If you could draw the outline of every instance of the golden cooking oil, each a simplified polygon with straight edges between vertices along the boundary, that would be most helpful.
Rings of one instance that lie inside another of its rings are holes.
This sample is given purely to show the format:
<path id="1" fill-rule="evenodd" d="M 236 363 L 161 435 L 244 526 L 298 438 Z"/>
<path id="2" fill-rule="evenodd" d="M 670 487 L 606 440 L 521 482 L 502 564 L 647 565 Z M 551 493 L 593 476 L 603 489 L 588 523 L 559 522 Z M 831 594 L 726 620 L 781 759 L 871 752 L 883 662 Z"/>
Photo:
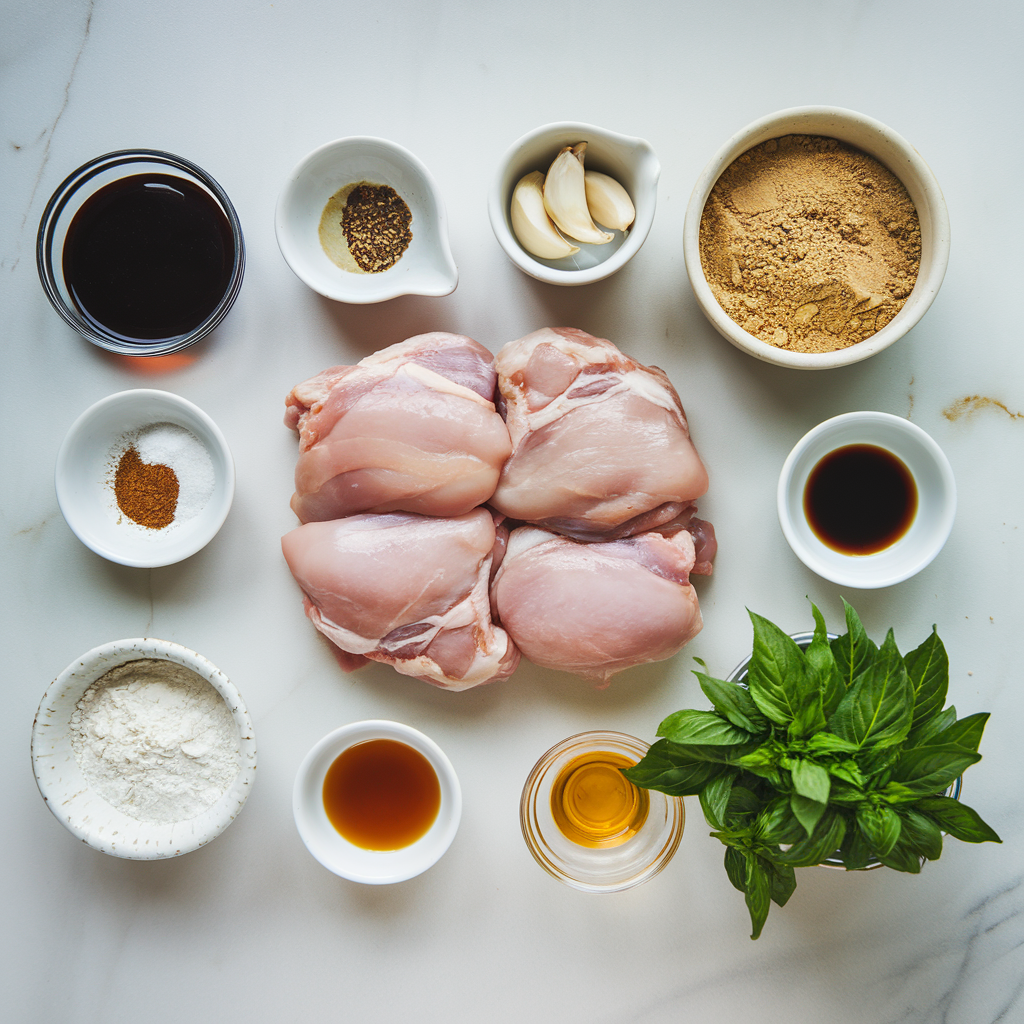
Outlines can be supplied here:
<path id="1" fill-rule="evenodd" d="M 634 766 L 636 762 L 621 754 L 605 751 L 590 751 L 571 760 L 558 774 L 551 789 L 551 810 L 556 825 L 566 838 L 580 846 L 591 848 L 610 848 L 624 844 L 642 828 L 649 812 L 649 798 L 647 792 L 636 787 L 622 775 L 620 769 Z"/>

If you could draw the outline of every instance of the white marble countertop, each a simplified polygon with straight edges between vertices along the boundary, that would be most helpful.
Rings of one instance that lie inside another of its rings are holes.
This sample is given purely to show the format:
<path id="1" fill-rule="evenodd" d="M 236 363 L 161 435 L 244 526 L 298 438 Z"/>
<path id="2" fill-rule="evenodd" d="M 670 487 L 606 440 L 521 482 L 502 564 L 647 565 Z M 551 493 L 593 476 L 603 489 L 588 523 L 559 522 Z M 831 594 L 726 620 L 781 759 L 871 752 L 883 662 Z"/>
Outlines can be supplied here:
<path id="1" fill-rule="evenodd" d="M 3 341 L 2 604 L 5 709 L 0 721 L 5 823 L 0 1001 L 7 1022 L 389 1020 L 721 1021 L 984 1024 L 1024 1020 L 1024 900 L 1019 755 L 1024 483 L 1024 347 L 1020 346 L 1022 10 L 1006 2 L 656 2 L 399 3 L 77 0 L 2 0 L 0 28 L 0 303 Z M 607 690 L 525 664 L 509 682 L 452 695 L 375 666 L 344 676 L 303 614 L 277 540 L 295 523 L 288 507 L 296 440 L 281 424 L 284 394 L 312 373 L 429 329 L 468 333 L 492 350 L 542 325 L 578 325 L 669 371 L 713 480 L 701 513 L 716 524 L 721 547 L 713 578 L 698 585 L 707 625 L 685 652 L 666 663 L 620 675 Z M 695 799 L 679 853 L 661 876 L 630 892 L 596 898 L 559 885 L 533 863 L 518 830 L 518 793 L 534 760 L 559 738 L 591 728 L 613 728 L 651 739 L 662 716 L 682 706 L 706 706 L 690 671 L 694 654 L 723 675 L 750 649 L 746 605 L 793 631 L 811 624 L 807 595 L 840 622 L 840 590 L 805 569 L 786 546 L 775 515 L 775 478 L 791 445 L 819 420 L 857 408 L 905 415 L 931 433 L 949 456 L 960 488 L 958 520 L 943 554 L 917 577 L 888 590 L 850 594 L 874 637 L 892 625 L 906 650 L 937 624 L 951 656 L 950 698 L 961 713 L 992 711 L 980 764 L 967 773 L 963 797 L 1003 835 L 1003 846 L 948 843 L 921 876 L 801 869 L 796 895 L 752 943 L 743 898 L 730 886 Z M 936 303 L 911 334 L 877 357 L 843 370 L 810 374 L 769 367 L 728 346 L 702 317 L 687 283 L 680 244 L 685 205 L 699 170 L 731 133 L 765 113 L 811 102 L 853 107 L 894 127 L 922 152 L 944 189 L 953 230 L 949 270 Z M 242 690 L 256 725 L 260 771 L 241 818 L 212 845 L 171 862 L 127 863 L 90 851 L 61 827 L 40 800 L 28 765 L 29 726 L 43 689 L 77 655 L 108 640 L 147 635 L 178 642 L 212 659 Z M 34 269 L 34 238 L 45 200 L 69 171 L 102 152 L 131 147 L 161 148 L 195 160 L 224 185 L 242 217 L 249 263 L 234 311 L 211 338 L 160 367 L 110 356 L 76 336 L 49 307 Z M 239 474 L 234 509 L 214 542 L 184 563 L 151 571 L 122 568 L 91 553 L 66 528 L 55 499 L 51 472 L 59 443 L 77 414 L 106 394 L 139 386 L 173 390 L 209 411 L 227 436 Z M 291 275 L 274 242 L 273 209 L 285 176 L 304 154 L 332 138 L 359 133 L 393 138 L 424 160 L 444 193 L 461 281 L 454 294 L 356 308 L 321 299 Z M 657 215 L 647 245 L 617 277 L 579 290 L 540 285 L 511 266 L 487 224 L 486 193 L 505 147 L 534 126 L 569 118 L 649 139 L 663 164 Z M 451 851 L 427 874 L 393 887 L 365 888 L 333 877 L 304 850 L 291 818 L 291 782 L 305 751 L 331 727 L 373 716 L 395 719 L 422 729 L 446 750 L 462 780 L 466 811 Z"/>

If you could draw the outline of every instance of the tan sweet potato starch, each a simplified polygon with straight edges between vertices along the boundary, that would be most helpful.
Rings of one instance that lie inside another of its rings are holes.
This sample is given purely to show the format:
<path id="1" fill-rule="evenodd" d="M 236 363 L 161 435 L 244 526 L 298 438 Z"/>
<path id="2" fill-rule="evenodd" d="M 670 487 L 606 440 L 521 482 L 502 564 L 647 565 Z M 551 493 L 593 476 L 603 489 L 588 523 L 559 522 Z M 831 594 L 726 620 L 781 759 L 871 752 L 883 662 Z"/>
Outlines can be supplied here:
<path id="1" fill-rule="evenodd" d="M 836 139 L 792 134 L 760 144 L 735 160 L 719 178 L 703 210 L 700 233 L 701 261 L 711 290 L 727 314 L 750 334 L 777 347 L 800 352 L 827 352 L 845 348 L 872 336 L 895 316 L 912 290 L 920 267 L 921 237 L 918 214 L 904 185 L 876 159 Z"/>

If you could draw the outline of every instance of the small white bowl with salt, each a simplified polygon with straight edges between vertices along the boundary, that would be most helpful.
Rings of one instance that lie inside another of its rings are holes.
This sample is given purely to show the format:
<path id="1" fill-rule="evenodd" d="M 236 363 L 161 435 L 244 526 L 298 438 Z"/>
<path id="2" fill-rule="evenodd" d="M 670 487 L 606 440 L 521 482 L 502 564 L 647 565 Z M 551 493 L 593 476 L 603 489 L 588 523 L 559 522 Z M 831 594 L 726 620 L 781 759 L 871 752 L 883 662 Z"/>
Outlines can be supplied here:
<path id="1" fill-rule="evenodd" d="M 45 690 L 32 727 L 31 758 L 37 785 L 50 811 L 73 835 L 95 850 L 124 859 L 151 860 L 173 858 L 197 849 L 220 835 L 241 811 L 256 776 L 256 745 L 252 723 L 239 691 L 219 669 L 197 653 L 174 643 L 150 637 L 114 641 L 88 651 L 69 665 Z"/>
<path id="2" fill-rule="evenodd" d="M 195 554 L 216 535 L 230 511 L 234 490 L 234 465 L 226 440 L 214 421 L 196 405 L 174 394 L 154 389 L 139 389 L 109 395 L 86 410 L 72 425 L 58 452 L 55 473 L 56 496 L 67 525 L 85 545 L 106 559 L 132 567 L 155 567 L 173 564 Z"/>

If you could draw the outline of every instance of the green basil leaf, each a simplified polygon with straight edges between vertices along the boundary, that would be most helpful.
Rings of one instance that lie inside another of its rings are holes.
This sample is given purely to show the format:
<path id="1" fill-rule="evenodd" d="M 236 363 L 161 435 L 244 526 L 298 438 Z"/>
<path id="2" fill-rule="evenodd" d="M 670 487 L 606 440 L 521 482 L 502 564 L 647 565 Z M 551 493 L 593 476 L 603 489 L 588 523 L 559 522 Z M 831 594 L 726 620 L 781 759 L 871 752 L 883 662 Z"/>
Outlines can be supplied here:
<path id="1" fill-rule="evenodd" d="M 883 805 L 877 806 L 865 804 L 856 809 L 856 818 L 857 824 L 867 841 L 873 853 L 881 859 L 890 852 L 900 838 L 902 823 L 900 816 L 891 808 Z"/>
<path id="2" fill-rule="evenodd" d="M 888 777 L 887 772 L 906 748 L 902 745 L 893 745 L 866 749 L 855 756 L 855 763 L 866 779 L 873 781 L 877 784 L 886 781 Z"/>
<path id="3" fill-rule="evenodd" d="M 730 746 L 726 745 L 704 745 L 675 743 L 664 738 L 661 742 L 667 743 L 666 750 L 670 750 L 673 756 L 683 760 L 712 762 L 717 764 L 730 765 L 739 763 L 742 757 L 754 749 L 754 745 L 750 744 Z"/>
<path id="4" fill-rule="evenodd" d="M 750 733 L 735 726 L 715 712 L 686 709 L 676 712 L 661 722 L 656 734 L 678 745 L 697 746 L 733 746 L 748 743 L 754 738 Z"/>
<path id="5" fill-rule="evenodd" d="M 734 770 L 727 770 L 721 774 L 711 779 L 701 790 L 699 794 L 699 800 L 707 822 L 712 828 L 721 829 L 724 825 L 731 792 L 735 779 L 738 773 Z"/>
<path id="6" fill-rule="evenodd" d="M 743 853 L 735 847 L 726 846 L 724 861 L 727 875 L 732 885 L 741 892 L 746 892 L 747 856 L 752 856 Z"/>
<path id="7" fill-rule="evenodd" d="M 792 812 L 803 828 L 807 836 L 811 836 L 826 808 L 826 804 L 803 796 L 798 793 L 793 793 L 790 798 Z"/>
<path id="8" fill-rule="evenodd" d="M 795 889 L 797 884 L 794 870 L 791 866 L 768 863 L 767 867 L 770 883 L 770 899 L 780 907 L 785 905 Z"/>
<path id="9" fill-rule="evenodd" d="M 768 871 L 764 862 L 759 857 L 751 855 L 747 858 L 746 885 L 745 899 L 750 915 L 752 927 L 751 939 L 757 939 L 761 933 L 769 912 L 771 899 L 771 884 Z"/>
<path id="10" fill-rule="evenodd" d="M 896 646 L 891 628 L 880 650 L 870 666 L 860 674 L 841 701 L 829 723 L 829 728 L 840 737 L 863 747 L 884 747 L 898 744 L 906 738 L 912 722 L 913 692 L 903 661 Z"/>
<path id="11" fill-rule="evenodd" d="M 856 611 L 843 599 L 848 632 L 832 642 L 831 647 L 840 676 L 846 689 L 853 685 L 854 680 L 871 665 L 877 653 L 877 648 L 867 635 Z"/>
<path id="12" fill-rule="evenodd" d="M 956 708 L 951 706 L 934 715 L 919 727 L 913 728 L 906 741 L 906 747 L 925 745 L 957 721 Z"/>
<path id="13" fill-rule="evenodd" d="M 768 722 L 758 709 L 747 689 L 738 684 L 714 678 L 703 673 L 694 672 L 698 679 L 702 690 L 714 706 L 716 710 L 733 725 L 752 734 L 761 735 L 767 732 L 770 727 Z"/>
<path id="14" fill-rule="evenodd" d="M 817 864 L 834 854 L 840 847 L 846 831 L 846 822 L 836 810 L 829 808 L 821 818 L 813 834 L 798 841 L 787 851 L 781 852 L 775 860 L 779 863 L 799 867 Z"/>
<path id="15" fill-rule="evenodd" d="M 747 676 L 750 695 L 758 708 L 765 717 L 778 724 L 791 727 L 791 735 L 798 737 L 809 734 L 809 724 L 816 720 L 813 709 L 817 708 L 823 726 L 824 720 L 820 710 L 821 696 L 816 687 L 808 677 L 803 654 L 795 642 L 770 621 L 748 610 L 754 629 L 753 649 Z"/>
<path id="16" fill-rule="evenodd" d="M 653 744 L 642 759 L 633 767 L 622 770 L 623 775 L 635 785 L 641 788 L 655 790 L 675 796 L 684 796 L 699 793 L 707 782 L 726 769 L 719 764 L 694 760 L 677 754 L 664 739 Z"/>
<path id="17" fill-rule="evenodd" d="M 942 849 L 942 834 L 939 827 L 932 818 L 911 808 L 906 808 L 898 812 L 902 822 L 901 838 L 913 852 L 929 860 L 935 860 L 940 857 Z"/>
<path id="18" fill-rule="evenodd" d="M 858 807 L 868 799 L 862 786 L 849 784 L 845 780 L 833 777 L 830 794 L 830 804 L 848 807 Z"/>
<path id="19" fill-rule="evenodd" d="M 828 771 L 824 767 L 809 761 L 797 759 L 792 763 L 791 769 L 792 779 L 795 790 L 800 795 L 823 804 L 828 802 L 830 787 L 830 779 Z"/>
<path id="20" fill-rule="evenodd" d="M 811 607 L 815 622 L 814 638 L 805 652 L 805 660 L 810 677 L 821 693 L 823 714 L 826 717 L 832 714 L 845 693 L 846 689 L 829 642 L 825 621 L 819 609 L 812 603 Z"/>
<path id="21" fill-rule="evenodd" d="M 778 767 L 782 758 L 781 750 L 771 747 L 762 746 L 753 749 L 737 758 L 737 764 L 752 771 L 768 768 L 773 769 Z"/>
<path id="22" fill-rule="evenodd" d="M 753 824 L 753 837 L 765 844 L 773 846 L 788 843 L 793 843 L 804 837 L 804 831 L 790 804 L 790 799 L 783 795 L 775 798 L 761 810 Z"/>
<path id="23" fill-rule="evenodd" d="M 906 656 L 905 664 L 914 692 L 913 726 L 917 727 L 926 722 L 942 710 L 948 687 L 948 656 L 933 624 L 932 633 L 920 646 Z"/>
<path id="24" fill-rule="evenodd" d="M 840 850 L 840 856 L 847 871 L 864 869 L 872 859 L 871 850 L 867 840 L 859 828 L 851 828 L 847 832 Z"/>
<path id="25" fill-rule="evenodd" d="M 928 815 L 937 823 L 939 827 L 955 838 L 967 842 L 977 843 L 989 841 L 999 843 L 1003 842 L 992 828 L 983 821 L 976 811 L 954 799 L 944 796 L 934 796 L 922 799 L 915 804 L 915 809 Z"/>
<path id="26" fill-rule="evenodd" d="M 821 731 L 810 737 L 806 742 L 806 749 L 812 753 L 852 753 L 860 749 L 858 744 L 842 738 L 828 731 Z"/>
<path id="27" fill-rule="evenodd" d="M 863 788 L 866 783 L 865 777 L 856 763 L 851 758 L 828 765 L 828 773 L 835 778 L 842 780 L 859 789 Z"/>
<path id="28" fill-rule="evenodd" d="M 921 873 L 921 857 L 906 842 L 901 841 L 896 843 L 887 855 L 878 857 L 883 864 L 893 869 L 909 873 Z"/>
<path id="29" fill-rule="evenodd" d="M 892 780 L 916 795 L 925 797 L 940 794 L 952 784 L 968 767 L 981 759 L 981 755 L 955 745 L 935 744 L 937 745 L 913 748 L 904 751 L 892 769 Z"/>
<path id="30" fill-rule="evenodd" d="M 955 722 L 942 731 L 939 741 L 942 745 L 956 745 L 970 751 L 977 752 L 986 723 L 990 716 L 989 713 L 977 713 Z"/>
<path id="31" fill-rule="evenodd" d="M 734 784 L 731 790 L 727 811 L 729 816 L 758 813 L 761 809 L 763 802 L 750 788 L 742 785 Z"/>

